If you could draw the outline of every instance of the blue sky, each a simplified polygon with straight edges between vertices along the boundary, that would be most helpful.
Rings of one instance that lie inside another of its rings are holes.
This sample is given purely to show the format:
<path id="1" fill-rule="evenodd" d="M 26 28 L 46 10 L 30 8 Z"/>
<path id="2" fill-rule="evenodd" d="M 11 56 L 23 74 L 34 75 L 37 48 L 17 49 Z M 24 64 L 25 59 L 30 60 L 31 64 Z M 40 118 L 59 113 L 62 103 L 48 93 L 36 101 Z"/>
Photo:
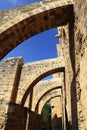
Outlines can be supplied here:
<path id="1" fill-rule="evenodd" d="M 58 44 L 58 39 L 55 38 L 55 36 L 57 33 L 57 29 L 55 28 L 56 29 L 52 29 L 41 33 L 29 39 L 28 39 L 18 46 L 13 50 L 6 56 L 4 57 L 5 59 L 9 57 L 16 57 L 23 56 L 25 64 L 26 62 L 30 62 L 46 59 L 53 58 L 57 57 L 56 44 Z M 5 10 L 10 8 L 14 8 L 15 7 L 24 5 L 39 1 L 42 1 L 40 0 L 0 0 L 0 10 Z"/>

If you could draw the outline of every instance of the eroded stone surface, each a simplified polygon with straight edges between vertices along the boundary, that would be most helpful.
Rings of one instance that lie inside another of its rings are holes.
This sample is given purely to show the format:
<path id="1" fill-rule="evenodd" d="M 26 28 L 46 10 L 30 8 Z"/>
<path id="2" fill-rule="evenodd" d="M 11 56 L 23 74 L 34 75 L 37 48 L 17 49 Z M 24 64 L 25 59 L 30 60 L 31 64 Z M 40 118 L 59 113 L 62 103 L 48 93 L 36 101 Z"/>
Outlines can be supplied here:
<path id="1" fill-rule="evenodd" d="M 48 29 L 67 24 L 68 21 L 72 21 L 73 20 L 72 15 L 71 16 L 73 10 L 73 6 L 72 2 L 67 2 L 67 0 L 60 1 L 58 0 L 59 1 L 41 2 L 36 3 L 29 5 L 25 5 L 27 6 L 20 7 L 13 9 L 12 9 L 5 11 L 1 11 L 0 14 L 0 50 L 0 59 L 1 59 L 11 50 L 23 41 L 35 35 Z"/>
<path id="2" fill-rule="evenodd" d="M 42 74 L 54 68 L 61 67 L 65 67 L 66 73 L 65 72 L 66 86 L 66 107 L 68 115 L 68 120 L 71 126 L 70 129 L 75 130 L 86 130 L 87 128 L 87 115 L 86 117 L 87 109 L 86 105 L 87 103 L 87 86 L 86 82 L 87 76 L 86 62 L 87 56 L 87 9 L 86 4 L 87 6 L 87 1 L 85 0 L 84 1 L 80 0 L 74 0 L 74 2 L 72 5 L 71 1 L 59 1 L 55 0 L 55 2 L 53 1 L 48 1 L 37 3 L 32 5 L 28 5 L 24 7 L 18 7 L 18 8 L 6 11 L 0 12 L 0 33 L 1 31 L 0 38 L 0 59 L 7 54 L 10 50 L 23 41 L 28 38 L 47 29 L 59 26 L 66 25 L 61 28 L 61 47 L 58 47 L 60 52 L 59 55 L 65 56 L 63 57 L 64 63 L 65 64 L 61 64 L 63 61 L 58 62 L 58 59 L 47 61 L 43 61 L 35 63 L 30 63 L 26 65 L 23 65 L 22 58 L 20 62 L 17 58 L 15 63 L 13 58 L 12 59 L 5 61 L 0 67 L 0 84 L 1 88 L 0 95 L 0 130 L 4 129 L 5 120 L 7 109 L 7 105 L 9 101 L 17 102 L 21 102 L 21 99 L 25 91 L 25 88 L 29 86 L 32 82 L 34 79 L 35 83 L 36 83 L 38 76 L 42 76 Z M 40 26 L 36 26 L 35 22 L 38 25 L 42 25 L 42 27 Z M 17 94 L 17 89 L 19 85 L 18 93 Z M 27 69 L 29 69 L 30 75 L 27 70 Z M 20 73 L 19 77 L 16 76 Z M 61 17 L 59 21 L 59 19 L 60 15 Z M 73 16 L 73 12 L 74 10 L 74 14 Z M 16 91 L 14 91 L 15 89 L 16 87 Z M 57 72 L 57 70 L 54 71 Z M 48 68 L 49 65 L 49 70 Z M 40 69 L 37 68 L 39 67 Z M 57 74 L 56 77 L 58 76 Z M 39 78 L 38 81 L 40 80 Z"/>

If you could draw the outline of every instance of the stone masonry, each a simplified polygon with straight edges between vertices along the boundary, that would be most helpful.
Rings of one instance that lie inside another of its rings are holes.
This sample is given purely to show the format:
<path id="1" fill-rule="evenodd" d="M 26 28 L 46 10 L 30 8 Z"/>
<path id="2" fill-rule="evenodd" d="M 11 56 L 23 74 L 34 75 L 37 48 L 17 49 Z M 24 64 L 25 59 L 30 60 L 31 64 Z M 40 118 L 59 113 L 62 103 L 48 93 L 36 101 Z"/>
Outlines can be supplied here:
<path id="1" fill-rule="evenodd" d="M 12 88 L 16 87 L 15 90 L 16 92 L 18 88 L 18 82 L 17 80 L 19 79 L 17 73 L 20 74 L 20 70 L 23 63 L 22 60 L 22 58 L 12 58 L 14 59 L 9 59 L 3 62 L 1 66 L 0 64 L 0 87 L 1 85 L 0 89 L 1 87 L 0 92 L 0 129 L 2 129 L 5 123 L 5 117 L 7 112 L 8 106 L 9 101 L 10 103 L 11 98 Z"/>
<path id="2" fill-rule="evenodd" d="M 1 75 L 0 80 L 1 85 L 3 84 L 0 95 L 1 105 L 0 109 L 1 119 L 0 125 L 2 130 L 4 126 L 1 126 L 5 124 L 6 119 L 6 115 L 8 108 L 9 102 L 13 103 L 17 103 L 19 104 L 21 103 L 21 99 L 24 94 L 25 91 L 26 93 L 26 90 L 31 83 L 34 82 L 34 79 L 38 79 L 36 78 L 40 76 L 38 75 L 41 75 L 49 71 L 55 72 L 56 68 L 58 68 L 58 63 L 60 68 L 64 66 L 63 57 L 55 59 L 46 60 L 38 62 L 32 63 L 30 63 L 23 65 L 23 58 L 19 57 L 20 58 L 10 58 L 4 61 L 3 62 L 0 67 L 0 71 Z M 29 109 L 33 110 L 34 112 L 36 104 L 41 96 L 48 91 L 49 91 L 58 87 L 62 87 L 63 81 L 63 79 L 59 77 L 59 79 L 54 79 L 46 81 L 42 81 L 37 84 L 33 90 L 33 99 L 31 103 L 33 107 L 29 107 Z M 28 107 L 29 103 L 29 98 L 26 102 L 25 106 Z M 3 93 L 5 92 L 6 94 Z M 61 61 L 62 59 L 62 63 Z M 4 85 L 3 83 L 4 81 Z M 41 90 L 41 94 L 40 92 Z M 38 92 L 38 96 L 37 94 Z M 13 109 L 12 107 L 11 109 Z M 31 79 L 31 82 L 30 81 Z M 30 100 L 31 102 L 31 99 Z"/>
<path id="3" fill-rule="evenodd" d="M 65 25 L 67 22 L 72 20 L 72 10 L 73 6 L 71 1 L 69 2 L 66 1 L 68 0 L 55 0 L 53 1 L 48 2 L 46 1 L 40 2 L 29 5 L 23 6 L 24 7 L 19 7 L 14 9 L 3 11 L 0 12 L 0 47 L 1 47 L 0 52 L 0 59 L 8 53 L 11 49 L 15 47 L 19 44 L 26 39 L 35 35 L 41 32 L 51 28 L 63 25 Z M 60 18 L 61 16 L 61 20 Z"/>
<path id="4" fill-rule="evenodd" d="M 27 98 L 29 91 L 32 90 L 33 87 L 36 83 L 49 74 L 60 72 L 63 72 L 64 71 L 63 67 L 64 69 L 64 62 L 63 57 L 59 57 L 59 58 L 52 59 L 40 61 L 32 63 L 26 64 L 25 64 L 22 66 L 22 70 L 21 74 L 19 88 L 18 90 L 17 103 L 19 99 L 21 102 L 22 98 L 22 97 L 19 97 L 22 92 L 22 96 L 25 94 L 25 98 Z M 30 86 L 32 87 L 30 88 L 29 86 Z M 26 88 L 27 88 L 28 88 L 27 91 Z M 23 92 L 25 92 L 25 91 L 26 90 L 26 93 Z M 23 102 L 24 104 L 24 101 Z"/>
<path id="5" fill-rule="evenodd" d="M 55 130 L 61 130 L 62 124 L 62 108 L 61 101 L 61 97 L 57 97 L 52 99 L 51 100 L 52 109 L 51 107 L 52 115 L 52 129 Z"/>
<path id="6" fill-rule="evenodd" d="M 39 33 L 51 28 L 58 27 L 59 31 L 56 37 L 60 39 L 60 44 L 58 45 L 59 57 L 54 59 L 45 60 L 32 63 L 23 64 L 23 58 L 13 58 L 5 60 L 0 66 L 0 89 L 1 87 L 0 96 L 0 130 L 26 130 L 27 112 L 31 112 L 30 118 L 31 125 L 28 124 L 28 130 L 38 130 L 42 129 L 40 124 L 40 128 L 38 122 L 41 121 L 41 115 L 36 114 L 33 110 L 31 113 L 32 107 L 34 104 L 32 97 L 33 92 L 41 83 L 43 78 L 49 75 L 56 73 L 56 75 L 53 75 L 54 80 L 58 77 L 62 76 L 62 81 L 63 83 L 61 91 L 62 105 L 62 130 L 66 130 L 66 128 L 69 130 L 87 130 L 87 85 L 86 81 L 87 77 L 87 68 L 86 70 L 87 58 L 87 1 L 77 0 L 62 0 L 64 1 L 56 0 L 52 1 L 46 0 L 46 1 L 34 3 L 34 4 L 23 6 L 24 7 L 19 7 L 5 11 L 0 11 L 0 59 L 1 59 L 14 48 L 18 45 L 23 41 Z M 37 96 L 38 102 L 44 93 Z M 32 115 L 36 117 L 35 120 L 32 120 Z M 49 87 L 44 91 L 42 92 L 47 92 L 49 89 Z M 30 106 L 26 105 L 29 100 L 29 105 Z M 66 114 L 67 112 L 67 123 L 66 120 Z M 53 87 L 59 87 L 54 85 Z M 44 100 L 45 97 L 41 98 Z M 22 120 L 23 116 L 25 118 Z M 27 106 L 27 108 L 23 107 Z M 35 101 L 36 103 L 36 98 Z M 65 112 L 66 109 L 66 113 Z"/>
<path id="7" fill-rule="evenodd" d="M 38 112 L 40 115 L 44 106 L 47 102 L 52 100 L 53 99 L 57 97 L 60 97 L 61 99 L 61 89 L 60 91 L 57 87 L 57 89 L 53 90 L 48 93 L 43 97 L 42 98 L 40 101 L 38 105 L 39 105 L 38 108 L 39 106 L 38 111 Z M 60 106 L 61 105 L 56 102 L 59 106 L 60 108 Z M 52 107 L 52 102 L 51 105 Z M 54 105 L 56 105 L 55 103 Z M 61 110 L 60 109 L 60 111 L 61 111 Z M 55 113 L 56 113 L 56 112 L 55 111 Z"/>
<path id="8" fill-rule="evenodd" d="M 62 83 L 61 79 L 63 78 L 59 78 L 57 79 L 53 79 L 45 81 L 41 81 L 34 87 L 33 92 L 32 99 L 33 97 L 32 102 L 32 110 L 35 111 L 35 107 L 38 101 L 42 96 L 44 94 L 48 91 L 53 90 L 51 89 L 58 88 L 59 86 L 59 90 L 61 86 L 62 88 Z M 41 104 L 40 107 L 41 109 Z M 38 92 L 38 96 L 37 94 Z M 61 95 L 61 94 L 60 93 L 60 95 Z M 36 95 L 37 95 L 37 96 L 36 97 Z M 48 95 L 48 97 L 49 97 L 49 96 Z M 46 99 L 45 100 L 46 102 Z M 42 101 L 42 100 L 41 99 L 41 101 Z"/>

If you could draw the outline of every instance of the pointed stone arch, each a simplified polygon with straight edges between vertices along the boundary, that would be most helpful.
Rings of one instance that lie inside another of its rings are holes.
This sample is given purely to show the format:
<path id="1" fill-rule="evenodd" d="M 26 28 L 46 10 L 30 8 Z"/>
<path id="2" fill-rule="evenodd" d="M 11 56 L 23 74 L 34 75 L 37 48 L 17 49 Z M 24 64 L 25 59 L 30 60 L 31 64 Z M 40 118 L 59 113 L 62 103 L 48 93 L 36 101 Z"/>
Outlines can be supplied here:
<path id="1" fill-rule="evenodd" d="M 50 1 L 34 3 L 32 4 L 20 7 L 17 7 L 17 8 L 4 11 L 1 11 L 0 14 L 0 59 L 1 59 L 7 54 L 14 48 L 22 42 L 27 39 L 39 33 L 52 28 L 59 26 L 65 25 L 69 22 L 73 20 L 73 3 L 71 2 L 68 3 L 67 0 L 62 0 L 64 1 Z"/>
<path id="2" fill-rule="evenodd" d="M 24 94 L 21 95 L 23 96 L 21 100 L 21 105 L 24 105 L 27 98 L 30 92 L 33 88 L 39 81 L 45 77 L 54 73 L 63 72 L 65 73 L 65 67 L 64 69 L 65 65 L 64 62 L 63 57 L 59 57 L 59 58 L 47 60 L 37 62 L 33 63 L 27 65 L 27 70 L 28 70 L 30 66 L 31 70 L 32 71 L 27 74 L 23 73 L 25 72 L 23 71 L 22 72 L 23 74 L 21 78 L 22 78 L 19 88 L 20 86 L 22 89 L 21 85 L 23 81 L 23 78 L 25 82 L 25 79 L 29 79 L 28 80 L 27 84 L 28 83 L 27 89 L 25 89 Z M 23 86 L 25 88 L 27 87 L 25 85 L 25 87 Z M 31 69 L 33 68 L 35 68 L 35 69 Z M 20 93 L 20 92 L 21 91 L 17 92 Z M 23 67 L 22 69 L 23 70 Z"/>
<path id="3" fill-rule="evenodd" d="M 43 94 L 39 99 L 37 102 L 35 109 L 35 112 L 42 112 L 41 111 L 43 107 L 44 106 L 41 106 L 40 111 L 38 111 L 39 104 L 42 100 L 43 103 L 41 104 L 44 104 L 44 101 L 47 101 L 50 96 L 50 99 L 52 95 L 52 97 L 56 95 L 62 96 L 61 90 L 62 88 L 63 87 L 59 86 L 57 87 L 56 87 L 52 89 L 51 89 Z M 47 97 L 47 100 L 46 99 Z M 40 114 L 41 113 L 39 113 L 39 114 Z"/>
<path id="4" fill-rule="evenodd" d="M 55 97 L 60 97 L 62 96 L 57 94 L 59 93 L 56 93 L 55 96 L 53 95 L 47 97 L 44 103 L 39 103 L 41 104 L 41 108 L 39 109 L 42 109 L 38 112 L 41 113 L 42 111 L 42 110 L 46 103 L 52 99 L 57 98 Z"/>
<path id="5" fill-rule="evenodd" d="M 35 107 L 37 103 L 40 98 L 41 96 L 42 98 L 42 96 L 45 92 L 58 86 L 62 86 L 63 84 L 63 78 L 61 77 L 59 77 L 55 79 L 45 80 L 47 81 L 43 80 L 45 81 L 41 81 L 34 87 L 33 92 L 32 106 L 31 110 L 32 109 L 33 112 L 35 109 Z"/>

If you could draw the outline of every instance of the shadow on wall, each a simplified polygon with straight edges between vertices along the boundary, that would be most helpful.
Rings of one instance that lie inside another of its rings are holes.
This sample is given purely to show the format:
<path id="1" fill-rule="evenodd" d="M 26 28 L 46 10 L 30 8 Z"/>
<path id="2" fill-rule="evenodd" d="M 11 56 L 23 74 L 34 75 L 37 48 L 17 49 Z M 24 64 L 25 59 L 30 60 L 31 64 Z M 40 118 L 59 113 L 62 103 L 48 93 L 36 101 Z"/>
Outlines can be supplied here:
<path id="1" fill-rule="evenodd" d="M 7 113 L 7 117 L 6 121 L 5 128 L 4 130 L 26 130 L 27 115 L 28 110 L 27 109 L 27 108 L 21 106 L 21 105 L 13 103 L 9 103 L 8 112 Z"/>
<path id="2" fill-rule="evenodd" d="M 42 116 L 34 112 L 33 112 L 26 108 L 18 104 L 13 103 L 9 103 L 8 111 L 7 113 L 7 117 L 6 121 L 5 128 L 4 130 L 27 130 L 25 129 L 30 130 L 41 130 L 42 126 Z"/>
<path id="3" fill-rule="evenodd" d="M 52 120 L 52 130 L 62 130 L 62 117 L 59 117 L 55 114 Z"/>
<path id="4" fill-rule="evenodd" d="M 78 122 L 77 107 L 77 100 L 76 85 L 76 80 L 78 73 L 77 71 L 76 73 L 76 63 L 75 59 L 76 61 L 75 57 L 76 59 L 75 54 L 75 46 L 74 31 L 74 21 L 70 22 L 69 23 L 69 49 L 70 55 L 71 63 L 73 74 L 72 80 L 71 83 L 71 109 L 72 119 L 72 123 L 70 123 L 71 125 L 70 124 L 71 128 L 70 129 L 74 130 L 78 130 Z"/>
<path id="5" fill-rule="evenodd" d="M 29 113 L 28 127 L 28 129 L 26 130 L 41 130 L 42 126 L 42 116 L 32 111 Z"/>

